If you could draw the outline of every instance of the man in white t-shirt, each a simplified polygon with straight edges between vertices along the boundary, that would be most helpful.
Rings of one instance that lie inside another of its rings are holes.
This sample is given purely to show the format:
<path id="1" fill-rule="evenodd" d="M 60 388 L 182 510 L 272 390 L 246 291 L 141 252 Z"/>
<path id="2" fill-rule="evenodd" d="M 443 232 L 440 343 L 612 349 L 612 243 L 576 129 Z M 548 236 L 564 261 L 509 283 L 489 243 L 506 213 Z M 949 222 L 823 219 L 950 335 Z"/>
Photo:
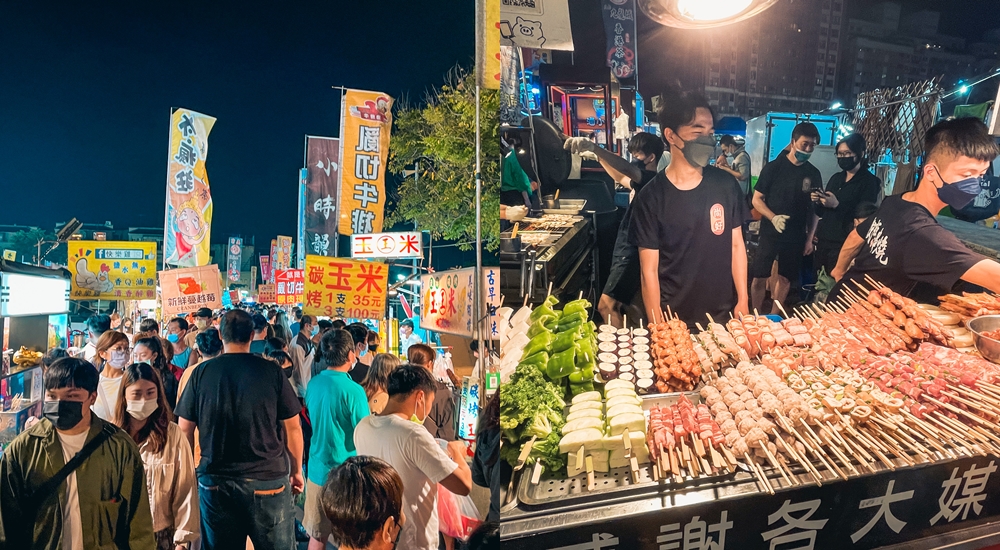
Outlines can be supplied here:
<path id="1" fill-rule="evenodd" d="M 437 386 L 429 371 L 421 367 L 406 365 L 394 370 L 389 376 L 387 386 L 389 401 L 380 416 L 369 416 L 361 420 L 353 432 L 357 454 L 381 458 L 395 468 L 403 482 L 403 509 L 407 520 L 403 526 L 398 547 L 410 550 L 438 550 L 437 483 L 458 495 L 468 495 L 471 488 L 471 471 L 465 460 L 465 448 L 462 442 L 448 442 L 446 452 L 422 425 L 432 406 Z"/>
<path id="2" fill-rule="evenodd" d="M 411 345 L 423 343 L 421 337 L 414 332 L 414 324 L 412 320 L 406 319 L 401 322 L 399 328 L 401 337 L 400 344 L 400 354 L 405 357 Z"/>
<path id="3" fill-rule="evenodd" d="M 65 550 L 82 550 L 96 548 L 136 549 L 156 548 L 142 459 L 137 447 L 128 434 L 93 414 L 91 410 L 97 396 L 98 374 L 91 364 L 79 358 L 63 358 L 54 362 L 45 373 L 45 400 L 43 404 L 43 419 L 17 436 L 0 457 L 0 522 L 0 548 L 43 548 Z M 62 484 L 49 492 L 39 493 L 40 488 L 92 440 L 98 437 L 107 437 Z M 40 499 L 34 512 L 28 509 L 31 497 Z"/>

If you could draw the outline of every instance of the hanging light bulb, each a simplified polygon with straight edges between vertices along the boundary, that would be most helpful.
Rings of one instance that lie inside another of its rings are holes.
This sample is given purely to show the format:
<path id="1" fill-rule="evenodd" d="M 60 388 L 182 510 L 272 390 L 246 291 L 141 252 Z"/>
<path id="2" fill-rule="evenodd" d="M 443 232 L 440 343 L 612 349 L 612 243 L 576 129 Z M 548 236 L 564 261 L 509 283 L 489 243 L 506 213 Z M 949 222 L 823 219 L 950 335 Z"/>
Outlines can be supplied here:
<path id="1" fill-rule="evenodd" d="M 696 0 L 677 0 L 677 10 L 681 15 L 696 21 L 712 22 L 727 19 L 737 15 L 742 12 L 753 3 L 753 0 L 718 0 L 714 1 Z"/>
<path id="2" fill-rule="evenodd" d="M 692 29 L 716 27 L 744 20 L 758 14 L 779 1 L 777 0 L 639 0 L 639 6 L 651 19 L 667 26 Z"/>

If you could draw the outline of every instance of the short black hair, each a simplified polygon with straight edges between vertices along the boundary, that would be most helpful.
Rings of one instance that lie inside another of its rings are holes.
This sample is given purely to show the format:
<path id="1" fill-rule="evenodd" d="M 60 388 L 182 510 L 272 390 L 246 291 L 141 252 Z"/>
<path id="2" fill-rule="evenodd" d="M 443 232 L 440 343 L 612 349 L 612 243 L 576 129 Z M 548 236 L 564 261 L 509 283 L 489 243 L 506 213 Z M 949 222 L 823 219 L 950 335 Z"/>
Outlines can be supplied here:
<path id="1" fill-rule="evenodd" d="M 254 332 L 260 332 L 266 329 L 268 325 L 267 319 L 262 315 L 256 312 L 252 317 L 254 328 Z"/>
<path id="2" fill-rule="evenodd" d="M 265 355 L 267 358 L 276 362 L 280 368 L 282 367 L 285 361 L 292 362 L 291 356 L 286 352 L 279 350 L 275 350 Z"/>
<path id="3" fill-rule="evenodd" d="M 466 546 L 466 550 L 487 550 L 498 549 L 500 541 L 499 526 L 499 522 L 484 522 L 471 534 Z"/>
<path id="4" fill-rule="evenodd" d="M 836 143 L 838 148 L 840 144 L 846 145 L 851 152 L 861 161 L 864 162 L 867 148 L 866 141 L 863 135 L 858 133 L 851 133 Z"/>
<path id="5" fill-rule="evenodd" d="M 150 318 L 146 318 L 141 321 L 139 328 L 141 332 L 150 332 L 159 333 L 160 328 L 158 322 L 154 319 Z"/>
<path id="6" fill-rule="evenodd" d="M 218 354 L 223 348 L 223 341 L 221 340 L 219 330 L 214 327 L 210 327 L 200 332 L 196 335 L 196 342 L 199 350 L 203 355 L 214 356 Z"/>
<path id="7" fill-rule="evenodd" d="M 412 329 L 414 329 L 414 325 L 413 321 L 409 319 L 404 319 L 406 320 L 401 321 L 399 327 L 400 325 L 400 328 L 404 327 L 408 327 Z"/>
<path id="8" fill-rule="evenodd" d="M 638 132 L 628 141 L 628 152 L 632 154 L 640 152 L 646 155 L 651 155 L 658 160 L 663 155 L 664 149 L 664 143 L 659 137 L 654 134 L 646 132 Z"/>
<path id="9" fill-rule="evenodd" d="M 86 325 L 89 331 L 97 336 L 99 336 L 110 329 L 111 325 L 111 318 L 105 314 L 96 314 L 87 319 Z"/>
<path id="10" fill-rule="evenodd" d="M 189 330 L 189 324 L 186 319 L 180 317 L 176 317 L 172 319 L 166 324 L 177 323 L 178 327 L 182 330 Z"/>
<path id="11" fill-rule="evenodd" d="M 381 459 L 369 456 L 353 456 L 329 473 L 321 494 L 321 503 L 323 511 L 331 523 L 333 537 L 339 545 L 355 548 L 365 548 L 370 545 L 391 517 L 399 524 L 402 510 L 403 483 L 399 475 L 391 465 Z"/>
<path id="12" fill-rule="evenodd" d="M 982 161 L 991 162 L 1000 154 L 1000 150 L 985 124 L 978 119 L 971 117 L 965 117 L 938 122 L 929 129 L 925 138 L 925 149 L 927 160 L 933 155 L 963 156 Z"/>
<path id="13" fill-rule="evenodd" d="M 699 108 L 708 109 L 714 121 L 715 113 L 708 101 L 703 95 L 693 92 L 682 92 L 672 89 L 668 89 L 661 94 L 659 100 L 659 106 L 657 110 L 657 119 L 662 129 L 669 128 L 675 132 L 682 126 L 688 125 L 694 120 Z"/>
<path id="14" fill-rule="evenodd" d="M 195 317 L 204 318 L 209 318 L 209 319 L 213 317 L 212 310 L 206 307 L 202 307 L 197 310 L 194 315 Z"/>
<path id="15" fill-rule="evenodd" d="M 281 351 L 287 348 L 287 343 L 282 339 L 277 337 L 273 337 L 265 340 L 265 355 L 269 355 L 271 353 L 275 351 Z"/>
<path id="16" fill-rule="evenodd" d="M 350 353 L 355 349 L 356 344 L 349 330 L 343 329 L 334 329 L 324 334 L 320 342 L 320 348 L 326 364 L 335 367 L 339 367 L 348 362 Z"/>
<path id="17" fill-rule="evenodd" d="M 321 319 L 317 321 L 317 325 L 321 331 L 325 331 L 333 328 L 333 323 L 326 319 Z"/>
<path id="18" fill-rule="evenodd" d="M 62 358 L 71 357 L 65 348 L 50 348 L 44 355 L 42 359 L 42 363 L 46 368 L 52 365 L 56 361 Z"/>
<path id="19" fill-rule="evenodd" d="M 810 122 L 800 122 L 793 128 L 791 141 L 795 141 L 801 137 L 814 138 L 818 143 L 820 140 L 820 135 L 816 126 Z"/>
<path id="20" fill-rule="evenodd" d="M 355 345 L 363 343 L 367 346 L 367 340 L 369 329 L 364 325 L 356 323 L 349 324 L 343 329 L 350 333 Z"/>
<path id="21" fill-rule="evenodd" d="M 732 145 L 734 146 L 738 144 L 735 139 L 732 135 L 722 135 L 719 141 L 719 146 Z"/>
<path id="22" fill-rule="evenodd" d="M 233 343 L 242 344 L 249 343 L 252 337 L 254 325 L 251 317 L 247 312 L 240 310 L 231 310 L 224 315 L 220 324 L 222 340 L 226 343 Z"/>
<path id="23" fill-rule="evenodd" d="M 56 360 L 48 367 L 44 374 L 45 389 L 48 391 L 66 388 L 80 388 L 92 393 L 97 391 L 99 380 L 99 374 L 95 367 L 89 362 L 79 358 L 67 357 Z"/>
<path id="24" fill-rule="evenodd" d="M 346 327 L 347 326 L 346 322 L 340 319 L 339 319 L 332 321 L 331 326 L 332 324 L 332 328 L 338 329 L 342 329 Z"/>
<path id="25" fill-rule="evenodd" d="M 306 325 L 315 326 L 316 324 L 316 318 L 312 316 L 308 315 L 300 315 L 299 319 L 300 327 L 301 332 L 302 327 Z"/>
<path id="26" fill-rule="evenodd" d="M 436 383 L 429 370 L 423 367 L 410 364 L 405 364 L 393 370 L 389 375 L 386 390 L 390 398 L 399 395 L 408 396 L 416 391 L 421 390 L 428 394 L 435 394 L 437 387 Z"/>
<path id="27" fill-rule="evenodd" d="M 866 219 L 875 213 L 879 209 L 874 203 L 866 201 L 861 201 L 856 207 L 853 217 L 856 219 Z"/>

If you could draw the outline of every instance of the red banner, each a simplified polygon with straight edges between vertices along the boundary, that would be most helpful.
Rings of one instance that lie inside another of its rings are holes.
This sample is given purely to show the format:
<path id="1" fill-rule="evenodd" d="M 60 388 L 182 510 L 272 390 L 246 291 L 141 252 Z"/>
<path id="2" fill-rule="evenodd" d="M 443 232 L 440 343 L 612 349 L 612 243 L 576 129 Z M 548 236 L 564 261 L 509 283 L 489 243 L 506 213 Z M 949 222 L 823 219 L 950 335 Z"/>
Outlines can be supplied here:
<path id="1" fill-rule="evenodd" d="M 303 303 L 304 299 L 304 270 L 300 269 L 290 269 L 286 270 L 277 270 L 275 274 L 275 296 L 277 305 L 294 305 Z"/>

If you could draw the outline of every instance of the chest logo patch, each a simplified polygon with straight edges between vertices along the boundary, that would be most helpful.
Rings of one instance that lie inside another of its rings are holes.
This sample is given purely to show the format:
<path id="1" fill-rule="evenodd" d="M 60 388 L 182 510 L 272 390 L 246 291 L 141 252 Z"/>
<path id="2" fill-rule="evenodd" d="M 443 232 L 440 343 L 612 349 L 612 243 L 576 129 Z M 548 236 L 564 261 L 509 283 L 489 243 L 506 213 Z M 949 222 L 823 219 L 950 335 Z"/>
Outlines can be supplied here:
<path id="1" fill-rule="evenodd" d="M 710 224 L 713 234 L 718 235 L 722 235 L 725 228 L 725 223 L 724 208 L 721 204 L 717 203 L 710 208 Z"/>

